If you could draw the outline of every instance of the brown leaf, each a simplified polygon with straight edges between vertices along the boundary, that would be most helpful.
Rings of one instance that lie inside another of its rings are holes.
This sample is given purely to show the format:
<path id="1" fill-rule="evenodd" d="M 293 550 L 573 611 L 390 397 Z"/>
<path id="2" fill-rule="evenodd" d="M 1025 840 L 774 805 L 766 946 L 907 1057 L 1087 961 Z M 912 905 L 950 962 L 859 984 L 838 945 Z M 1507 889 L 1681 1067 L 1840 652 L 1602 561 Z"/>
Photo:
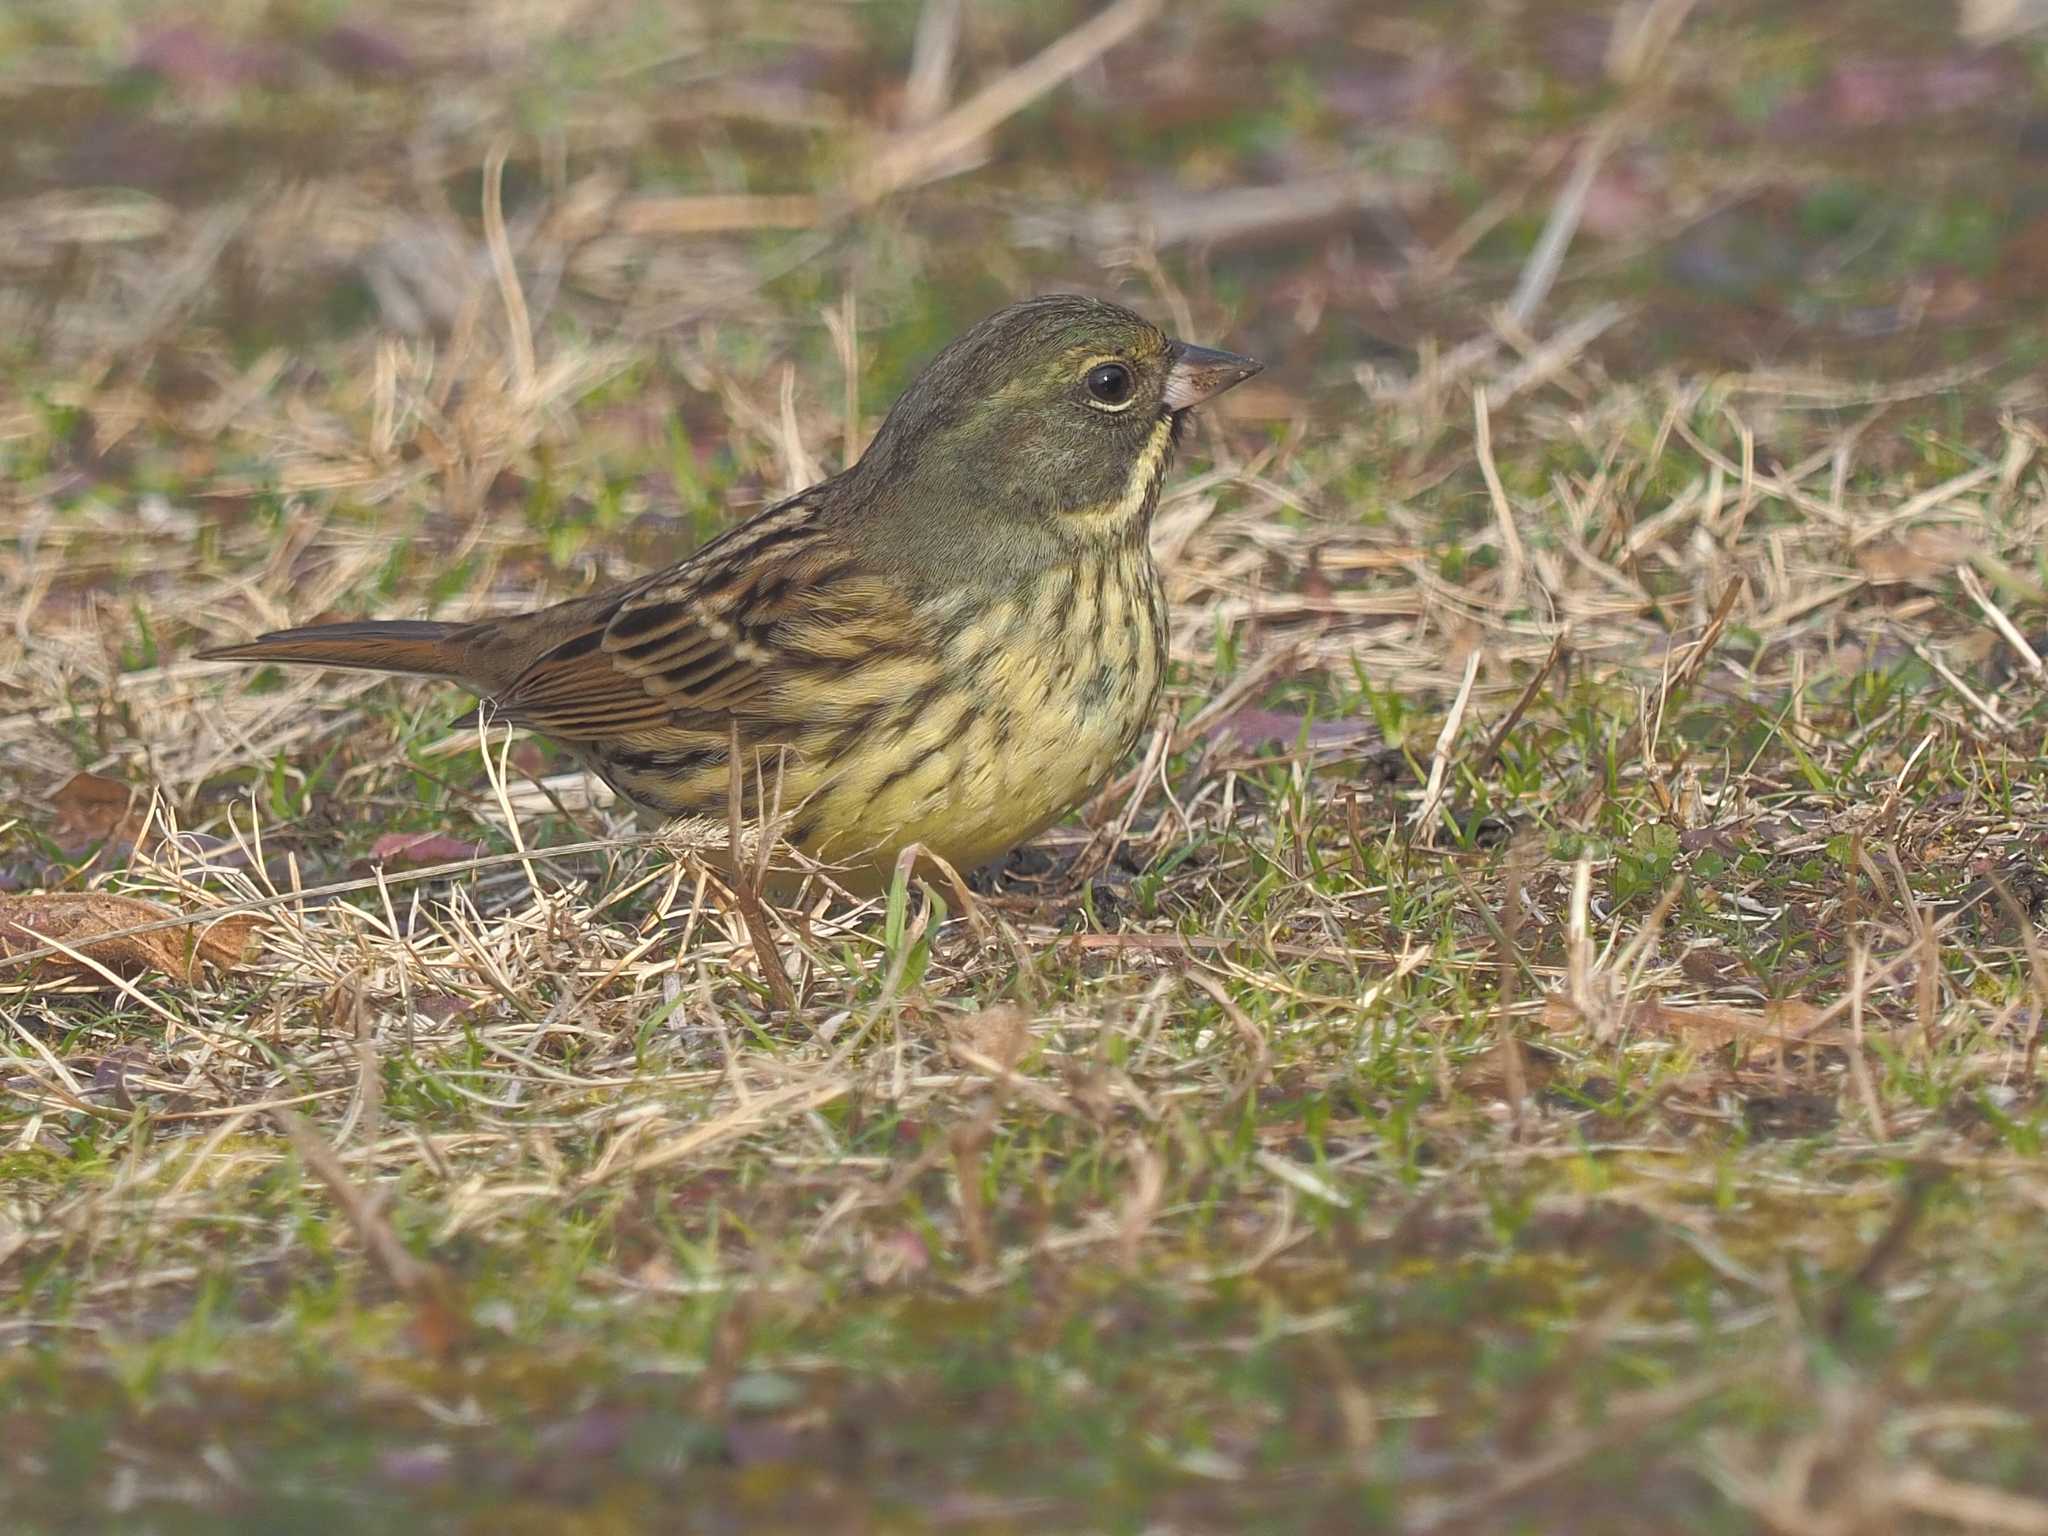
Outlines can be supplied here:
<path id="1" fill-rule="evenodd" d="M 290 52 L 273 44 L 235 42 L 206 24 L 167 25 L 144 35 L 134 55 L 132 66 L 188 93 L 224 91 L 247 85 L 281 87 L 289 84 L 297 68 Z"/>
<path id="2" fill-rule="evenodd" d="M 1850 1042 L 1849 1032 L 1836 1026 L 1815 1026 L 1822 1010 L 1800 1000 L 1783 1000 L 1767 1003 L 1762 1011 L 1717 1004 L 1671 1005 L 1652 999 L 1637 999 L 1628 1006 L 1622 1027 L 1635 1031 L 1689 1038 L 1712 1050 L 1740 1041 L 1801 1046 L 1842 1046 Z M 1542 1021 L 1546 1029 L 1567 1030 L 1581 1028 L 1585 1022 L 1564 996 L 1554 994 L 1546 998 Z"/>
<path id="3" fill-rule="evenodd" d="M 413 1007 L 416 1013 L 438 1024 L 445 1024 L 469 1011 L 481 1007 L 480 1003 L 475 999 L 444 992 L 414 994 Z"/>
<path id="4" fill-rule="evenodd" d="M 387 865 L 422 866 L 474 858 L 486 852 L 485 845 L 461 840 L 444 833 L 393 833 L 377 837 L 371 848 L 371 861 Z"/>
<path id="5" fill-rule="evenodd" d="M 1916 528 L 1897 539 L 1880 540 L 1863 546 L 1855 552 L 1855 561 L 1862 574 L 1873 582 L 1884 585 L 1921 583 L 1950 575 L 1958 564 L 1968 561 L 1980 545 L 1961 530 L 1950 528 Z"/>
<path id="6" fill-rule="evenodd" d="M 1008 1069 L 1019 1061 L 1030 1041 L 1028 1015 L 1014 1004 L 1006 1001 L 950 1021 L 949 1028 L 956 1042 Z"/>
<path id="7" fill-rule="evenodd" d="M 1219 738 L 1227 736 L 1246 749 L 1268 746 L 1294 747 L 1304 739 L 1304 726 L 1309 749 L 1336 749 L 1378 739 L 1377 728 L 1372 721 L 1359 718 L 1322 719 L 1311 722 L 1302 714 L 1247 706 L 1232 713 L 1214 727 L 1212 735 Z"/>
<path id="8" fill-rule="evenodd" d="M 1840 1117 L 1837 1097 L 1830 1093 L 1788 1092 L 1746 1095 L 1740 1104 L 1745 1124 L 1752 1137 L 1773 1139 L 1791 1139 L 1815 1135 L 1832 1127 Z"/>
<path id="9" fill-rule="evenodd" d="M 61 844 L 68 847 L 111 838 L 117 834 L 131 841 L 141 829 L 147 799 L 125 782 L 84 771 L 73 774 L 51 797 L 56 814 L 54 829 Z"/>
<path id="10" fill-rule="evenodd" d="M 152 901 L 104 892 L 42 892 L 0 896 L 0 957 L 25 953 L 57 940 L 124 978 L 156 970 L 186 981 L 196 980 L 202 963 L 223 971 L 234 971 L 248 955 L 260 920 L 248 914 L 144 933 L 119 932 L 179 915 L 173 909 Z M 106 979 L 100 972 L 67 955 L 54 955 L 40 961 L 36 974 L 103 985 Z"/>
<path id="11" fill-rule="evenodd" d="M 1768 1002 L 1761 1011 L 1718 1005 L 1676 1006 L 1648 1002 L 1630 1020 L 1638 1027 L 1704 1038 L 1716 1046 L 1742 1039 L 1820 1045 L 1845 1044 L 1847 1032 L 1829 1027 L 1814 1027 L 1821 1010 L 1797 999 Z"/>
<path id="12" fill-rule="evenodd" d="M 1749 968 L 1739 956 L 1719 948 L 1703 947 L 1688 950 L 1680 959 L 1680 971 L 1690 980 L 1710 986 L 1730 985 L 1747 976 Z"/>
<path id="13" fill-rule="evenodd" d="M 1317 602 L 1327 602 L 1335 596 L 1335 588 L 1321 566 L 1320 551 L 1312 550 L 1300 584 L 1303 595 Z"/>
<path id="14" fill-rule="evenodd" d="M 1737 857 L 1748 840 L 1748 824 L 1740 820 L 1689 828 L 1679 834 L 1680 851 L 1691 853 L 1712 851 L 1727 857 Z"/>
<path id="15" fill-rule="evenodd" d="M 323 60 L 340 73 L 359 83 L 386 83 L 404 80 L 416 74 L 416 64 L 402 40 L 394 35 L 365 26 L 343 24 L 333 27 L 316 41 L 315 49 Z"/>
<path id="16" fill-rule="evenodd" d="M 121 1048 L 98 1058 L 85 1058 L 92 1063 L 91 1091 L 110 1100 L 116 1108 L 126 1111 L 136 1106 L 127 1081 L 130 1071 L 146 1071 L 150 1061 L 147 1053 L 137 1049 Z M 84 1063 L 74 1063 L 74 1071 Z"/>
<path id="17" fill-rule="evenodd" d="M 1587 192 L 1581 226 L 1590 234 L 1605 240 L 1636 239 L 1666 215 L 1657 181 L 1633 167 L 1611 163 L 1597 174 Z"/>

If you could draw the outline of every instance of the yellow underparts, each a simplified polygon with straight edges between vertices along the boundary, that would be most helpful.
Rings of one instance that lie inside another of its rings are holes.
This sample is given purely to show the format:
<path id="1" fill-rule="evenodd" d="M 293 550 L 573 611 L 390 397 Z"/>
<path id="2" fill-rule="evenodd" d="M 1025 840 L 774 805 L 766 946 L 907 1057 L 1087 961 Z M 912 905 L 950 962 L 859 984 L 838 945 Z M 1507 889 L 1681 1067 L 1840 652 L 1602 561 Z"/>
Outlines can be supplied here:
<path id="1" fill-rule="evenodd" d="M 1075 514 L 1089 528 L 1081 560 L 1043 573 L 1029 597 L 933 625 L 947 637 L 933 655 L 893 659 L 849 672 L 792 675 L 779 690 L 779 714 L 810 725 L 792 750 L 759 752 L 765 803 L 779 803 L 782 834 L 812 856 L 838 868 L 853 889 L 872 889 L 886 882 L 901 849 L 918 842 L 963 872 L 995 859 L 1067 813 L 1103 782 L 1144 733 L 1163 674 L 1161 599 L 1143 537 L 1109 536 L 1145 511 L 1171 450 L 1170 427 L 1164 420 L 1135 463 L 1129 489 L 1108 508 Z M 730 771 L 723 764 L 660 786 L 662 807 L 722 820 Z M 754 752 L 747 752 L 746 801 L 755 806 Z"/>
<path id="2" fill-rule="evenodd" d="M 948 687 L 927 706 L 890 724 L 822 776 L 801 770 L 807 793 L 786 819 L 786 828 L 808 853 L 852 870 L 859 885 L 884 881 L 902 847 L 919 842 L 964 872 L 998 857 L 1062 816 L 1104 781 L 1144 730 L 1161 675 L 1148 572 L 1137 568 L 1143 552 L 1104 577 L 1100 599 L 1084 573 L 1067 622 L 1051 633 L 1005 604 L 968 623 L 947 648 Z"/>

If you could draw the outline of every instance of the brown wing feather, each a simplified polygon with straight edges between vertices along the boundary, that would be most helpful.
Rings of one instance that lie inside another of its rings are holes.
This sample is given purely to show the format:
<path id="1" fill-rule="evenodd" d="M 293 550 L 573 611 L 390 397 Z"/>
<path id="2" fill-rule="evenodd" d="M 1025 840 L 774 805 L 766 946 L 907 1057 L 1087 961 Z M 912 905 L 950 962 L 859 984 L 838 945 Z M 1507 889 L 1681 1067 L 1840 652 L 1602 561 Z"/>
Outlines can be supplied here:
<path id="1" fill-rule="evenodd" d="M 579 613 L 575 624 L 537 655 L 493 702 L 504 716 L 562 741 L 647 740 L 675 726 L 704 731 L 765 708 L 776 685 L 779 639 L 815 604 L 830 605 L 830 589 L 851 570 L 806 502 L 798 501 L 770 511 L 674 567 L 621 590 L 611 603 Z"/>

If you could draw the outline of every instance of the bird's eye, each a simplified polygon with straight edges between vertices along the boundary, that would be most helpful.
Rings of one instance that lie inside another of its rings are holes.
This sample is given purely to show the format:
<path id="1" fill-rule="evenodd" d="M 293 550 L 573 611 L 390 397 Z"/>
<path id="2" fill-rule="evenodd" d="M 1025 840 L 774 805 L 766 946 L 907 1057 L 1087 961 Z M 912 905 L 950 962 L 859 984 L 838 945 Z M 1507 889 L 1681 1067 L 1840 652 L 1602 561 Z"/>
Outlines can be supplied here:
<path id="1" fill-rule="evenodd" d="M 1085 376 L 1085 386 L 1092 402 L 1105 409 L 1121 410 L 1130 405 L 1134 397 L 1134 380 L 1129 368 L 1120 362 L 1104 362 L 1092 367 Z"/>

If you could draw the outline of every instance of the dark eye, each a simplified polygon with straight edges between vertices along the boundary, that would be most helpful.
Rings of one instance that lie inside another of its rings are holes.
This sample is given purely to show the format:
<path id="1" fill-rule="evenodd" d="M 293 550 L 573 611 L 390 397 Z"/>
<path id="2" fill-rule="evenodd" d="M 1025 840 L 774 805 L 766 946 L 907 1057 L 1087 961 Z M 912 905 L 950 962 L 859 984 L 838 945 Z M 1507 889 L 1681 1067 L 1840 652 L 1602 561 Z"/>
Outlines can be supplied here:
<path id="1" fill-rule="evenodd" d="M 1130 403 L 1134 393 L 1134 381 L 1130 368 L 1119 362 L 1104 362 L 1090 369 L 1085 378 L 1085 386 L 1092 399 L 1102 405 L 1113 408 L 1120 408 Z"/>

